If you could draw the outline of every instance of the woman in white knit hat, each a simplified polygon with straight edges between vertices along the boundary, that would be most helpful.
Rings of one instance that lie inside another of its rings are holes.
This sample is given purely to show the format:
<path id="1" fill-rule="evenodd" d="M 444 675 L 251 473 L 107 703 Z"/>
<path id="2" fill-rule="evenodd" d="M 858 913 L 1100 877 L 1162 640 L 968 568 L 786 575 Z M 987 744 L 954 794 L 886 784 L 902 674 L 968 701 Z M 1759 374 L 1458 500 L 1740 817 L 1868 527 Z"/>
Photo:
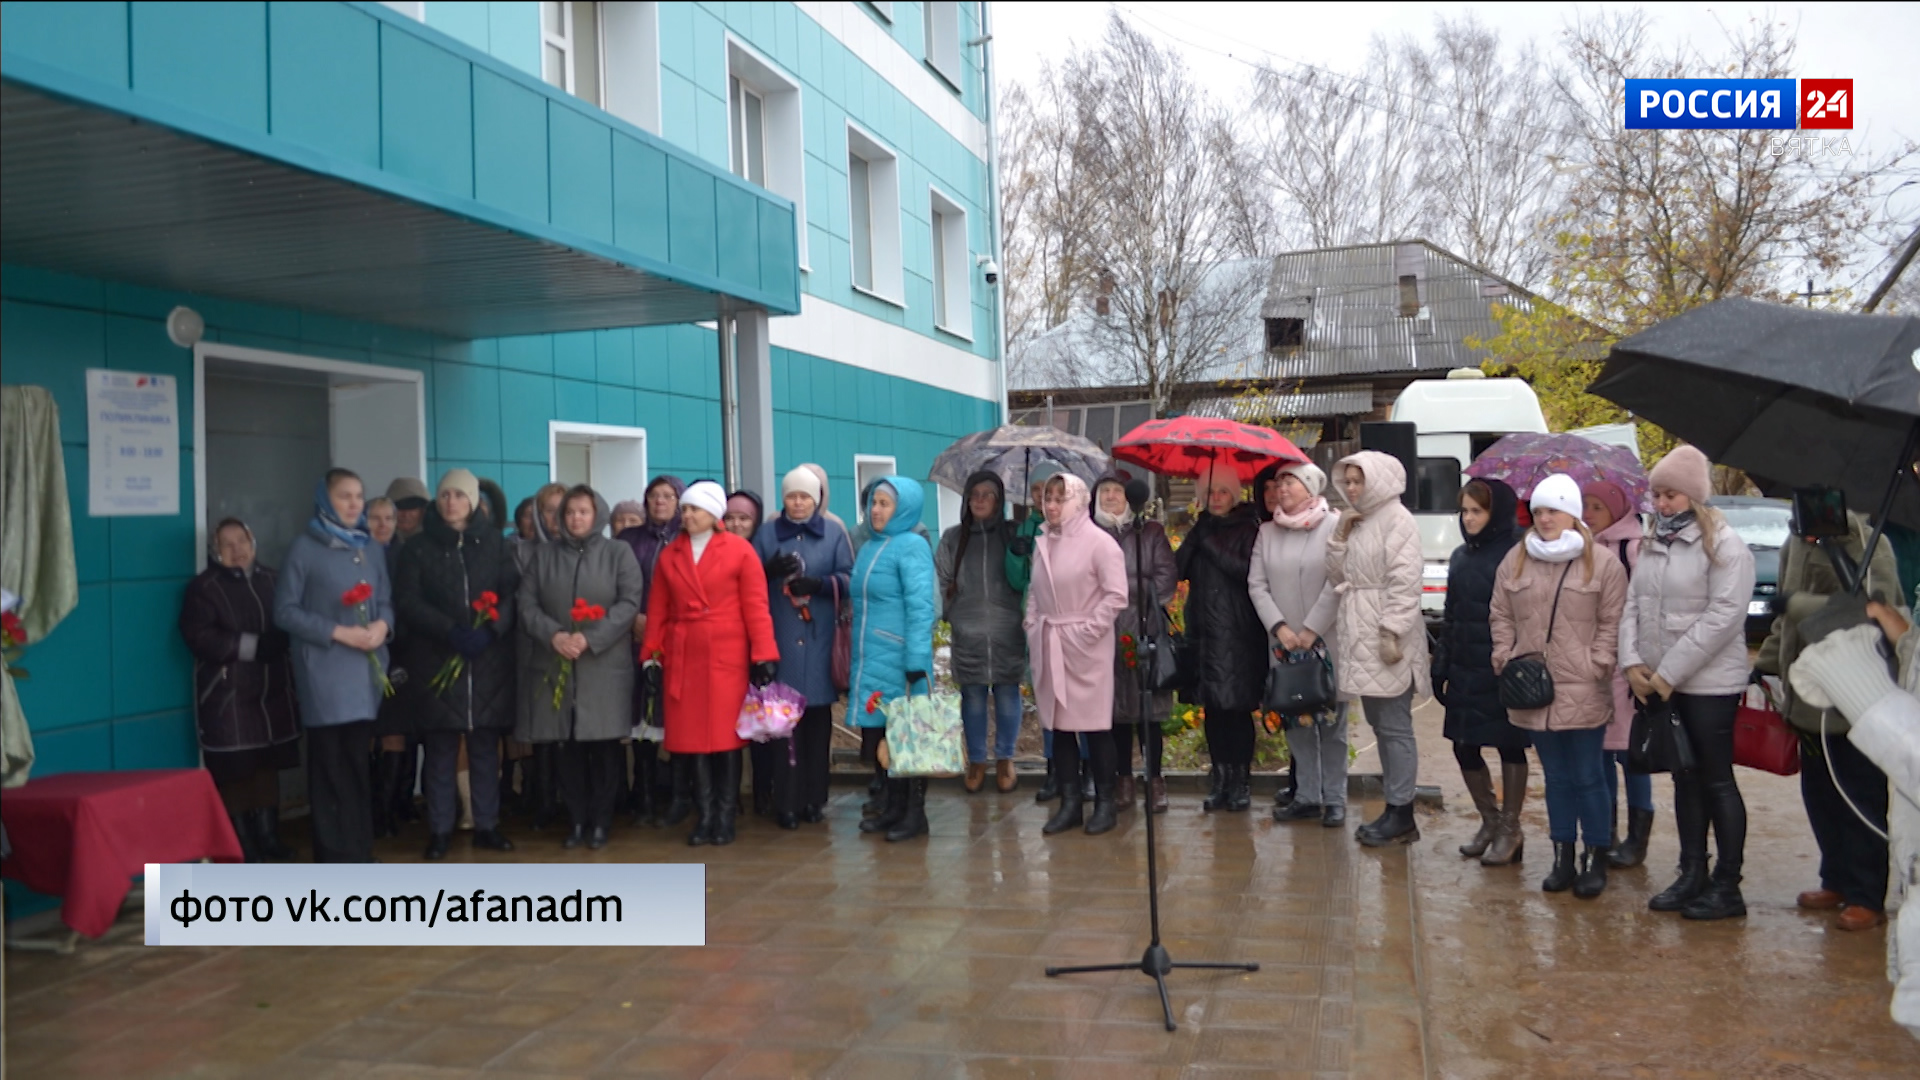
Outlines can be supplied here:
<path id="1" fill-rule="evenodd" d="M 1499 566 L 1490 611 L 1494 670 L 1503 675 L 1518 658 L 1542 656 L 1551 678 L 1551 702 L 1542 709 L 1509 709 L 1509 723 L 1529 731 L 1542 765 L 1554 863 L 1541 888 L 1549 893 L 1572 889 L 1579 898 L 1595 898 L 1605 889 L 1613 818 L 1605 786 L 1604 736 L 1613 712 L 1612 682 L 1628 581 L 1618 558 L 1596 556 L 1592 535 L 1582 520 L 1583 498 L 1576 482 L 1562 473 L 1541 480 L 1529 499 L 1533 525 Z M 1582 866 L 1576 866 L 1575 842 L 1583 836 L 1588 847 Z"/>

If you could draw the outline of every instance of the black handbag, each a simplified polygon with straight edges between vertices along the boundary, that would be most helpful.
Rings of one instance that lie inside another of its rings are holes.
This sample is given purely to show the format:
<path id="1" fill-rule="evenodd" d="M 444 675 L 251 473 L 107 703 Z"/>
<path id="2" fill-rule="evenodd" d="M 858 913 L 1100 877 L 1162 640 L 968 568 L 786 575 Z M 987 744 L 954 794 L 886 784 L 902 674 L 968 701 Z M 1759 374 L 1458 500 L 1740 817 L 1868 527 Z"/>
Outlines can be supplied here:
<path id="1" fill-rule="evenodd" d="M 1547 663 L 1546 651 L 1522 654 L 1508 660 L 1499 678 L 1498 693 L 1502 705 L 1509 710 L 1522 711 L 1545 709 L 1555 701 L 1555 685 Z M 1550 647 L 1562 588 L 1572 565 L 1569 561 L 1557 587 L 1550 615 L 1546 644 Z"/>
<path id="2" fill-rule="evenodd" d="M 1265 710 L 1289 717 L 1311 714 L 1332 707 L 1338 699 L 1331 661 L 1323 642 L 1316 642 L 1312 648 L 1303 652 L 1290 652 L 1276 647 L 1275 653 L 1278 663 L 1270 666 L 1263 702 Z"/>
<path id="3" fill-rule="evenodd" d="M 1159 692 L 1181 689 L 1186 685 L 1180 663 L 1180 646 L 1173 635 L 1163 632 L 1149 637 L 1146 642 L 1148 654 L 1145 661 L 1147 669 L 1147 687 L 1150 691 Z"/>
<path id="4" fill-rule="evenodd" d="M 1671 702 L 1663 698 L 1654 697 L 1644 702 L 1635 699 L 1635 712 L 1630 728 L 1628 755 L 1628 770 L 1637 774 L 1669 773 L 1691 771 L 1696 767 L 1696 759 L 1689 739 Z"/>

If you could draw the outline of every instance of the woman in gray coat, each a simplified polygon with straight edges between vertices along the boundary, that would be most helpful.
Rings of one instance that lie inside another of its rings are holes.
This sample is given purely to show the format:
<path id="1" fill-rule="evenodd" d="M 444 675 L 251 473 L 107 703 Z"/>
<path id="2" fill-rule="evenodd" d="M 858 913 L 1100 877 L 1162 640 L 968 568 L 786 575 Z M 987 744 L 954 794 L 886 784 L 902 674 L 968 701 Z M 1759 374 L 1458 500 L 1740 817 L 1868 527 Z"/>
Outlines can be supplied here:
<path id="1" fill-rule="evenodd" d="M 520 583 L 518 601 L 520 627 L 544 662 L 538 693 L 530 695 L 528 715 L 515 737 L 534 744 L 558 744 L 559 781 L 573 824 L 563 846 L 599 848 L 607 843 L 618 795 L 624 757 L 620 741 L 632 732 L 635 653 L 632 630 L 643 592 L 641 570 L 630 546 L 604 535 L 610 515 L 606 502 L 591 487 L 582 484 L 567 491 L 561 506 L 560 537 L 535 549 Z M 592 610 L 592 617 L 576 619 L 573 612 L 581 601 Z M 561 660 L 571 661 L 571 670 L 562 677 Z"/>
<path id="2" fill-rule="evenodd" d="M 1287 465 L 1277 474 L 1278 504 L 1256 540 L 1249 576 L 1249 595 L 1269 635 L 1269 649 L 1303 654 L 1321 645 L 1329 656 L 1334 655 L 1339 598 L 1326 573 L 1326 550 L 1341 517 L 1322 496 L 1328 477 L 1314 464 Z M 1284 822 L 1318 819 L 1325 828 L 1344 826 L 1348 767 L 1347 709 L 1350 698 L 1341 698 L 1333 709 L 1318 715 L 1286 718 L 1288 745 L 1296 768 L 1296 792 L 1294 800 L 1273 810 L 1274 820 Z"/>
<path id="3" fill-rule="evenodd" d="M 1012 525 L 1006 520 L 1004 484 L 996 474 L 985 470 L 968 477 L 962 521 L 944 532 L 936 552 L 936 573 L 943 608 L 942 619 L 951 626 L 951 676 L 960 689 L 968 758 L 963 788 L 976 794 L 985 783 L 989 711 L 995 724 L 994 758 L 997 763 L 996 786 L 1003 793 L 1015 790 L 1014 756 L 1024 710 L 1020 686 L 1027 658 L 1022 595 L 1006 580 L 1005 556 Z"/>
<path id="4" fill-rule="evenodd" d="M 316 862 L 371 862 L 374 839 L 369 751 L 374 717 L 386 691 L 387 643 L 394 616 L 386 560 L 366 527 L 362 481 L 351 470 L 330 469 L 315 490 L 313 519 L 292 544 L 274 590 L 274 622 L 292 637 L 292 658 L 301 718 L 308 733 L 309 796 Z"/>

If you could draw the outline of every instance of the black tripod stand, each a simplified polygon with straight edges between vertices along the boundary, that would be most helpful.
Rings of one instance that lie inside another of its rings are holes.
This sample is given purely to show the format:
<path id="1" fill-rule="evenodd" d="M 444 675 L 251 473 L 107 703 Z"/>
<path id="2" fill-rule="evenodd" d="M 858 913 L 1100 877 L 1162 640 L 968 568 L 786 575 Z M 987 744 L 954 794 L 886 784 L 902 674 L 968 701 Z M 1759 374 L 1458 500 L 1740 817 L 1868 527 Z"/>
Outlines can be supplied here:
<path id="1" fill-rule="evenodd" d="M 1155 816 L 1150 807 L 1143 807 L 1148 864 L 1151 941 L 1139 961 L 1085 966 L 1046 967 L 1047 977 L 1107 971 L 1138 970 L 1155 981 L 1163 1008 L 1166 1030 L 1172 1033 L 1176 1028 L 1165 979 L 1168 973 L 1177 969 L 1201 969 L 1259 971 L 1259 963 L 1248 962 L 1174 962 L 1161 942 L 1158 903 L 1158 883 L 1154 821 Z M 1134 586 L 1138 593 L 1136 610 L 1139 645 L 1145 645 L 1146 656 L 1141 657 L 1136 646 L 1136 670 L 1142 714 L 1146 712 L 1151 693 L 1149 675 L 1152 669 L 1151 657 L 1156 645 L 1146 633 L 1150 584 L 1141 573 L 1143 540 L 1140 535 L 1145 519 L 1139 508 L 1146 502 L 1144 492 L 1136 502 L 1134 485 L 1142 482 L 1135 480 L 1128 485 L 1128 494 L 1134 510 Z M 1147 744 L 1142 740 L 1143 752 Z"/>

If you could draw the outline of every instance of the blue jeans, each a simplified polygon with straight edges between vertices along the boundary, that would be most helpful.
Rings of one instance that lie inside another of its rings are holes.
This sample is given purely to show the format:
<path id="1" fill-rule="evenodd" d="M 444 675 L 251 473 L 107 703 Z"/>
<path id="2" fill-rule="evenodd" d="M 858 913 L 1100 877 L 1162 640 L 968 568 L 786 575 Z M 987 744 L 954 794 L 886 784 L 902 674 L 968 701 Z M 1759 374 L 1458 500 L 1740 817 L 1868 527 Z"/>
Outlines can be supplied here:
<path id="1" fill-rule="evenodd" d="M 1652 784 L 1650 775 L 1632 773 L 1627 767 L 1628 752 L 1623 750 L 1605 752 L 1605 774 L 1610 807 L 1617 807 L 1619 794 L 1619 775 L 1624 773 L 1628 808 L 1653 812 Z"/>
<path id="2" fill-rule="evenodd" d="M 1551 839 L 1554 843 L 1571 843 L 1583 835 L 1586 844 L 1593 847 L 1611 846 L 1611 816 L 1604 775 L 1607 767 L 1604 748 L 1605 727 L 1580 730 L 1552 730 L 1533 733 L 1533 743 L 1543 769 Z"/>
<path id="3" fill-rule="evenodd" d="M 1019 683 L 991 685 L 961 685 L 960 690 L 962 715 L 969 764 L 988 762 L 987 741 L 990 702 L 995 732 L 993 760 L 1012 760 L 1016 753 L 1016 743 L 1022 721 L 1023 705 Z"/>

